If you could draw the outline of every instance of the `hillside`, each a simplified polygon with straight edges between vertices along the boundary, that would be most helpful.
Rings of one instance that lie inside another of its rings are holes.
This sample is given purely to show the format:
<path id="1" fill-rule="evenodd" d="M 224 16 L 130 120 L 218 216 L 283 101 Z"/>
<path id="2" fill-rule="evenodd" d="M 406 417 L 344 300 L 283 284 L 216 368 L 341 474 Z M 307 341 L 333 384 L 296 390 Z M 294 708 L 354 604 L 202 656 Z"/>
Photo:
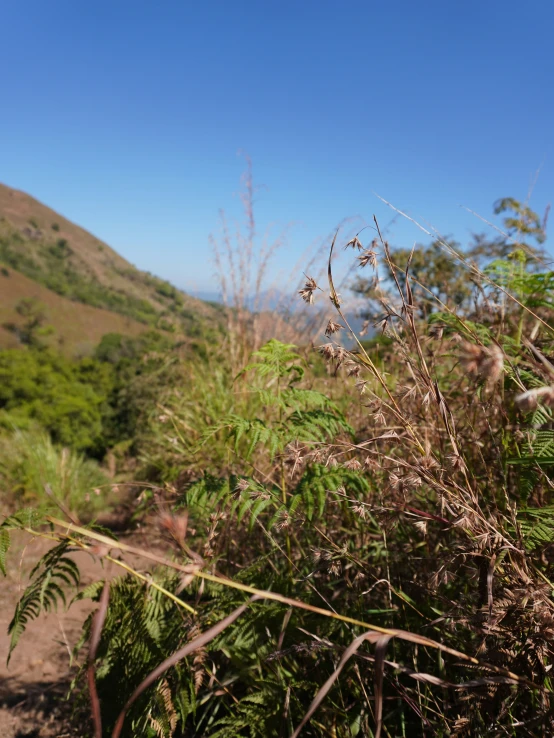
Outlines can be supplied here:
<path id="1" fill-rule="evenodd" d="M 17 322 L 15 307 L 22 298 L 36 297 L 49 308 L 48 321 L 62 337 L 70 341 L 94 341 L 107 330 L 135 334 L 148 326 L 183 336 L 199 335 L 205 323 L 215 320 L 221 314 L 217 308 L 182 292 L 166 281 L 137 269 L 99 239 L 28 195 L 0 184 L 0 263 L 4 266 L 0 297 L 1 323 Z M 3 328 L 0 332 L 0 345 L 8 345 L 15 339 Z"/>
<path id="2" fill-rule="evenodd" d="M 0 273 L 0 348 L 16 348 L 20 344 L 15 334 L 6 327 L 11 324 L 16 326 L 22 323 L 22 319 L 17 312 L 17 306 L 23 298 L 36 300 L 44 309 L 46 324 L 54 327 L 55 331 L 49 342 L 72 354 L 84 354 L 99 342 L 106 333 L 112 332 L 132 336 L 138 335 L 145 331 L 145 325 L 128 317 L 103 309 L 84 304 L 77 304 L 69 299 L 61 296 L 14 270 L 4 267 Z"/>

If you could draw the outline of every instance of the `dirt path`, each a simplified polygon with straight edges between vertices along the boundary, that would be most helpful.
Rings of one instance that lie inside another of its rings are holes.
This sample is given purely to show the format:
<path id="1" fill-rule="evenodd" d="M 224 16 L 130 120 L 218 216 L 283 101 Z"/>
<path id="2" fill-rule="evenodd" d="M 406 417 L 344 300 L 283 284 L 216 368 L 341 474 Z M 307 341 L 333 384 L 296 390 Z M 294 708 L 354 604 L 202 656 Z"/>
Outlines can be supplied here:
<path id="1" fill-rule="evenodd" d="M 63 700 L 69 682 L 75 671 L 70 662 L 71 651 L 79 637 L 83 621 L 96 605 L 89 601 L 76 602 L 68 612 L 61 611 L 39 616 L 37 620 L 30 622 L 13 653 L 8 668 L 6 662 L 10 641 L 7 631 L 16 603 L 27 583 L 30 570 L 50 546 L 42 539 L 29 540 L 28 536 L 14 535 L 10 551 L 8 577 L 0 579 L 0 738 L 55 738 L 83 736 L 83 731 L 76 733 L 71 731 L 68 719 L 72 706 Z M 81 583 L 85 585 L 106 575 L 100 563 L 84 551 L 71 554 L 81 570 Z M 144 543 L 142 536 L 132 541 L 137 545 Z"/>
<path id="2" fill-rule="evenodd" d="M 67 612 L 62 611 L 41 616 L 30 624 L 21 637 L 8 666 L 6 662 L 9 646 L 8 626 L 13 614 L 15 605 L 28 581 L 29 572 L 38 559 L 49 547 L 45 541 L 37 539 L 31 541 L 22 535 L 17 535 L 13 537 L 9 558 L 8 577 L 1 582 L 0 603 L 0 735 L 4 738 L 43 737 L 71 735 L 64 726 L 64 714 L 70 713 L 70 706 L 59 702 L 72 675 L 70 660 L 71 649 L 78 639 L 82 622 L 94 604 L 85 601 L 77 603 Z M 101 567 L 86 553 L 72 554 L 80 568 L 83 582 L 88 582 L 103 574 Z"/>

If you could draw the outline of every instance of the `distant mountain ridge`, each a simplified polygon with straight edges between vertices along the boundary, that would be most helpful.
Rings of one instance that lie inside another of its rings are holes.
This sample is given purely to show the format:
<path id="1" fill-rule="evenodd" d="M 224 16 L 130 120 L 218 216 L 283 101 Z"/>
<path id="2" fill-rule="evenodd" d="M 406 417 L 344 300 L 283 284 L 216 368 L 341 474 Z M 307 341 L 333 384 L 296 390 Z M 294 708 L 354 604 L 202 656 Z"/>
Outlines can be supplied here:
<path id="1" fill-rule="evenodd" d="M 14 317 L 17 300 L 32 296 L 46 303 L 53 311 L 52 321 L 56 330 L 55 317 L 62 314 L 89 329 L 94 325 L 94 310 L 102 311 L 96 315 L 99 329 L 103 326 L 109 329 L 110 313 L 119 331 L 134 334 L 149 327 L 185 336 L 198 335 L 204 325 L 220 319 L 221 310 L 179 290 L 168 282 L 136 268 L 98 238 L 25 193 L 0 184 L 0 263 L 2 270 L 0 277 L 0 320 L 2 325 Z M 0 329 L 0 345 L 10 344 L 5 329 Z M 97 329 L 92 331 L 94 340 L 97 336 Z M 85 312 L 79 306 L 88 306 Z M 12 282 L 8 289 L 9 278 Z"/>

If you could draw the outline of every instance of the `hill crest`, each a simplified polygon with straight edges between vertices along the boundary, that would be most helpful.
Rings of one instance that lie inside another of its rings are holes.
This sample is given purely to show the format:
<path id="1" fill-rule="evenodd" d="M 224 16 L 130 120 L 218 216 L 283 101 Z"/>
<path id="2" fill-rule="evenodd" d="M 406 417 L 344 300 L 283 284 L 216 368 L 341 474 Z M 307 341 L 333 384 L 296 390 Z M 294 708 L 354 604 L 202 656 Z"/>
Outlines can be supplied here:
<path id="1" fill-rule="evenodd" d="M 30 296 L 30 280 L 65 300 L 87 306 L 122 316 L 134 323 L 173 333 L 180 337 L 198 335 L 205 323 L 219 322 L 221 313 L 217 308 L 179 290 L 168 282 L 133 266 L 108 245 L 84 229 L 24 192 L 0 184 L 0 263 L 9 269 L 14 270 L 27 279 L 18 279 L 22 299 Z M 127 323 L 134 334 L 137 327 Z M 15 294 L 13 288 L 10 292 L 12 303 Z M 67 307 L 62 309 L 58 300 L 59 309 L 67 314 Z M 8 306 L 3 303 L 3 314 Z"/>

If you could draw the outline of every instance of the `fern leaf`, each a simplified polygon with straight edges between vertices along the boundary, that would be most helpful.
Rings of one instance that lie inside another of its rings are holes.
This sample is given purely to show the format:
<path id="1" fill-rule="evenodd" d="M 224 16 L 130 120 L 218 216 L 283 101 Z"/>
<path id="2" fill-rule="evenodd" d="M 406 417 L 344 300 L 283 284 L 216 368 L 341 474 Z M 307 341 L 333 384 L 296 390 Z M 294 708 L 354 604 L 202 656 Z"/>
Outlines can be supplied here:
<path id="1" fill-rule="evenodd" d="M 550 505 L 542 508 L 522 508 L 518 514 L 518 522 L 526 548 L 531 550 L 540 546 L 554 542 L 554 506 Z"/>
<path id="2" fill-rule="evenodd" d="M 270 497 L 266 498 L 262 498 L 258 499 L 252 507 L 251 512 L 249 528 L 251 532 L 256 521 L 264 510 L 270 505 L 274 504 L 272 499 Z"/>
<path id="3" fill-rule="evenodd" d="M 0 528 L 0 569 L 6 577 L 6 561 L 7 553 L 9 549 L 10 545 L 10 535 L 8 529 Z"/>
<path id="4" fill-rule="evenodd" d="M 17 644 L 29 621 L 37 618 L 42 611 L 50 611 L 57 607 L 59 601 L 66 603 L 65 594 L 59 583 L 78 585 L 79 581 L 79 570 L 75 563 L 64 555 L 69 547 L 69 543 L 65 541 L 49 551 L 42 558 L 33 569 L 30 575 L 31 581 L 16 606 L 13 618 L 8 627 L 8 633 L 11 637 L 8 656 L 8 664 L 12 653 Z"/>

